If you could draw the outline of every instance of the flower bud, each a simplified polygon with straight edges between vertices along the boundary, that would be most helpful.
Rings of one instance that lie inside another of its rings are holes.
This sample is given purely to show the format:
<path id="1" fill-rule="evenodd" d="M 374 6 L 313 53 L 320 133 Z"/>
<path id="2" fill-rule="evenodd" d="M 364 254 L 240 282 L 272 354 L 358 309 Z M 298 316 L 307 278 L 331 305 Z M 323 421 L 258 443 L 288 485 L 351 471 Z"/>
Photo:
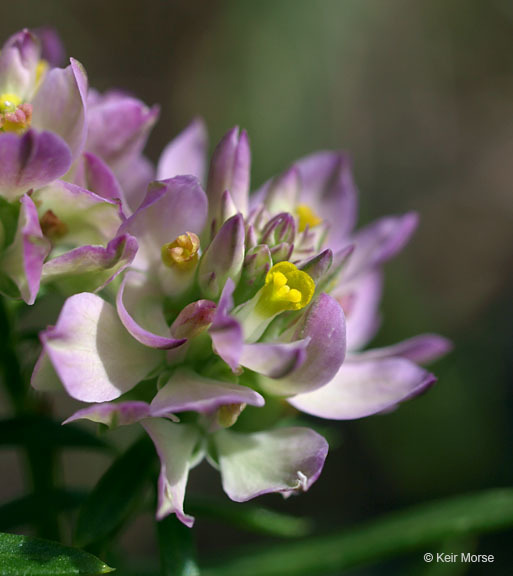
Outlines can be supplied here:
<path id="1" fill-rule="evenodd" d="M 221 227 L 224 223 L 227 220 L 238 213 L 237 209 L 229 191 L 225 190 L 223 194 L 222 194 L 219 213 L 219 217 L 216 221 L 216 230 L 212 226 L 212 236 L 215 236 L 215 231 Z"/>
<path id="2" fill-rule="evenodd" d="M 315 256 L 298 264 L 299 269 L 309 274 L 316 283 L 326 274 L 332 265 L 333 261 L 333 253 L 331 249 L 327 249 Z"/>
<path id="3" fill-rule="evenodd" d="M 218 297 L 226 281 L 230 276 L 236 283 L 240 275 L 244 259 L 244 238 L 245 234 L 243 218 L 241 214 L 237 214 L 225 222 L 202 257 L 198 268 L 198 283 L 203 293 L 209 298 L 213 299 Z"/>
<path id="4" fill-rule="evenodd" d="M 263 284 L 266 276 L 271 268 L 273 263 L 270 250 L 267 245 L 261 244 L 252 248 L 247 251 L 242 270 L 242 274 L 235 293 L 236 300 L 241 301 L 245 301 L 252 297 Z"/>
<path id="5" fill-rule="evenodd" d="M 235 127 L 226 134 L 219 143 L 213 154 L 209 172 L 207 187 L 207 193 L 209 204 L 209 221 L 213 223 L 214 233 L 222 224 L 222 199 L 224 192 L 228 190 L 236 210 L 243 214 L 247 214 L 248 202 L 251 158 L 248 138 L 246 131 L 239 132 L 239 128 Z"/>
<path id="6" fill-rule="evenodd" d="M 185 338 L 190 339 L 205 331 L 212 322 L 216 308 L 216 304 L 208 300 L 199 300 L 189 304 L 183 308 L 171 326 L 170 331 L 174 338 Z"/>
<path id="7" fill-rule="evenodd" d="M 294 249 L 294 245 L 286 242 L 283 242 L 271 248 L 270 252 L 271 252 L 272 259 L 274 264 L 281 262 L 288 261 L 290 258 Z"/>
<path id="8" fill-rule="evenodd" d="M 266 225 L 262 233 L 262 243 L 269 245 L 271 247 L 281 243 L 293 244 L 295 237 L 295 222 L 293 216 L 289 213 L 284 212 L 277 215 L 270 220 Z"/>
<path id="9" fill-rule="evenodd" d="M 246 250 L 253 248 L 257 245 L 257 236 L 253 225 L 249 224 L 246 229 L 245 244 Z"/>

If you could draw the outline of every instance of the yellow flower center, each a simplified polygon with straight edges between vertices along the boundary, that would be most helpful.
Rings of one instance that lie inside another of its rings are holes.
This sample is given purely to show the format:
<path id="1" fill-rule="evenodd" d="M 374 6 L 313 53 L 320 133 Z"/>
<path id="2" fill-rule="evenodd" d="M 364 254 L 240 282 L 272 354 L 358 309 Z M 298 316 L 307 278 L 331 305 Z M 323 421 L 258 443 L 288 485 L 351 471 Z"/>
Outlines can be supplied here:
<path id="1" fill-rule="evenodd" d="M 165 265 L 171 268 L 175 267 L 181 270 L 189 270 L 194 267 L 197 263 L 199 256 L 200 241 L 198 236 L 190 231 L 180 235 L 173 241 L 162 246 L 161 253 L 162 260 Z"/>
<path id="2" fill-rule="evenodd" d="M 306 227 L 313 228 L 317 226 L 322 223 L 322 219 L 306 204 L 299 204 L 296 208 L 296 212 L 298 216 L 298 228 L 299 232 L 303 232 L 306 228 Z"/>
<path id="3" fill-rule="evenodd" d="M 6 132 L 23 133 L 30 126 L 32 115 L 32 106 L 27 103 L 23 103 L 17 95 L 9 93 L 0 94 L 0 132 Z"/>
<path id="4" fill-rule="evenodd" d="M 16 108 L 21 104 L 21 99 L 17 95 L 8 93 L 0 95 L 0 113 L 8 113 L 15 112 Z"/>
<path id="5" fill-rule="evenodd" d="M 280 262 L 272 267 L 266 275 L 265 283 L 263 288 L 257 305 L 258 311 L 266 316 L 273 316 L 285 310 L 299 310 L 305 307 L 310 302 L 315 290 L 315 284 L 313 280 L 307 273 L 300 270 L 293 264 L 289 262 Z"/>

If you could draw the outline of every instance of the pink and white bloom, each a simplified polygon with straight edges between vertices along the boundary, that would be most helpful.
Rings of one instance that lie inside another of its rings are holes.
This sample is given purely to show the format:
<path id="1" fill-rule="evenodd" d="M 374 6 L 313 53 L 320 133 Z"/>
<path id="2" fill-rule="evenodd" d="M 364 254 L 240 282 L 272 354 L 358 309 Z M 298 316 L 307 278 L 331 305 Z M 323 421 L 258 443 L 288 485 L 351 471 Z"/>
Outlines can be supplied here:
<path id="1" fill-rule="evenodd" d="M 73 285 L 81 284 L 82 289 L 99 290 L 133 260 L 137 247 L 135 240 L 127 235 L 118 237 L 116 233 L 124 217 L 120 205 L 120 194 L 109 170 L 93 158 L 82 156 L 88 130 L 86 103 L 87 97 L 87 77 L 81 65 L 72 59 L 67 69 L 51 68 L 44 58 L 56 51 L 56 35 L 43 34 L 47 42 L 42 44 L 29 30 L 23 30 L 8 39 L 0 52 L 0 198 L 8 203 L 0 218 L 3 232 L 0 244 L 1 291 L 12 297 L 21 297 L 28 303 L 34 303 L 41 281 L 57 283 L 68 292 L 77 291 Z M 87 185 L 92 184 L 97 193 L 58 179 L 65 177 L 69 180 L 73 173 Z M 18 231 L 13 233 L 12 219 L 18 219 Z"/>
<path id="2" fill-rule="evenodd" d="M 330 419 L 356 418 L 382 412 L 425 390 L 435 378 L 417 365 L 447 352 L 448 342 L 437 336 L 422 336 L 389 348 L 361 352 L 377 330 L 382 269 L 385 262 L 397 254 L 408 241 L 418 221 L 415 214 L 386 218 L 356 232 L 357 198 L 349 164 L 343 153 L 321 153 L 305 159 L 262 187 L 250 202 L 249 191 L 250 151 L 246 133 L 234 128 L 221 140 L 213 155 L 204 192 L 206 132 L 197 120 L 165 148 L 156 172 L 163 179 L 150 184 L 142 201 L 133 203 L 115 234 L 134 238 L 140 248 L 118 289 L 114 303 L 86 292 L 68 298 L 56 323 L 41 334 L 43 351 L 33 376 L 33 386 L 42 390 L 62 385 L 72 397 L 90 404 L 67 420 L 87 419 L 113 426 L 140 422 L 153 441 L 161 462 L 157 518 L 173 513 L 189 527 L 194 520 L 183 511 L 188 472 L 205 458 L 220 471 L 224 490 L 234 501 L 244 501 L 270 491 L 286 495 L 307 490 L 320 475 L 327 453 L 327 442 L 312 429 L 274 426 L 243 433 L 241 424 L 248 414 L 283 406 L 283 400 L 302 412 Z M 138 395 L 142 381 L 155 391 L 151 399 Z"/>

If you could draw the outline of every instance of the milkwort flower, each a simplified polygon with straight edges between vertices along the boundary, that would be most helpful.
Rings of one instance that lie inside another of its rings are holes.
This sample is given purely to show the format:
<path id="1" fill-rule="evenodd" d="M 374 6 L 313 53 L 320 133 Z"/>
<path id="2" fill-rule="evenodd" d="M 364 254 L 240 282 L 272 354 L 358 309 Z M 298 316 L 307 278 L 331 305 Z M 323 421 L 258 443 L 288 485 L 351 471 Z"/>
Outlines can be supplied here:
<path id="1" fill-rule="evenodd" d="M 347 329 L 347 354 L 344 362 L 324 386 L 289 398 L 290 405 L 304 412 L 328 419 L 349 419 L 362 417 L 391 409 L 400 402 L 422 392 L 436 381 L 434 377 L 416 364 L 430 362 L 446 353 L 450 348 L 450 343 L 440 336 L 428 334 L 385 348 L 363 352 L 358 352 L 369 343 L 379 327 L 379 311 L 384 263 L 395 256 L 406 245 L 417 225 L 418 219 L 415 213 L 379 219 L 361 230 L 354 231 L 357 215 L 357 197 L 348 157 L 343 153 L 321 152 L 300 160 L 284 174 L 266 183 L 253 197 L 253 209 L 275 213 L 283 210 L 296 214 L 302 235 L 294 249 L 298 258 L 306 256 L 308 260 L 298 265 L 309 267 L 315 264 L 322 274 L 317 283 L 333 296 L 344 310 Z M 328 248 L 318 256 L 310 256 L 323 245 Z"/>
<path id="2" fill-rule="evenodd" d="M 23 30 L 10 38 L 0 52 L 0 290 L 9 296 L 22 298 L 31 305 L 35 300 L 41 281 L 56 283 L 67 292 L 76 291 L 76 286 L 90 290 L 99 289 L 133 259 L 137 247 L 134 239 L 127 236 L 116 237 L 115 233 L 124 217 L 121 205 L 122 192 L 113 174 L 100 159 L 91 154 L 83 154 L 88 130 L 86 103 L 88 89 L 86 75 L 81 65 L 73 59 L 67 68 L 61 69 L 50 66 L 60 54 L 58 39 L 46 31 L 40 32 L 45 40 L 42 45 L 31 31 Z"/>
<path id="3" fill-rule="evenodd" d="M 271 491 L 287 495 L 309 488 L 321 472 L 327 452 L 326 440 L 309 428 L 279 426 L 283 415 L 295 409 L 328 419 L 356 418 L 388 410 L 434 383 L 433 376 L 416 365 L 444 354 L 450 345 L 437 335 L 421 336 L 389 348 L 359 352 L 377 331 L 382 265 L 404 247 L 417 223 L 415 214 L 386 218 L 354 233 L 358 202 L 347 156 L 339 153 L 320 153 L 302 160 L 249 197 L 250 150 L 246 133 L 234 128 L 223 138 L 214 152 L 205 186 L 206 130 L 198 119 L 166 147 L 157 167 L 158 180 L 150 184 L 143 200 L 116 232 L 136 238 L 139 248 L 130 270 L 126 273 L 112 303 L 93 293 L 77 293 L 66 301 L 56 324 L 41 334 L 43 350 L 33 375 L 33 387 L 44 391 L 62 386 L 73 398 L 93 404 L 75 413 L 68 421 L 84 418 L 112 426 L 141 423 L 154 442 L 161 461 L 157 518 L 174 513 L 189 527 L 194 520 L 182 510 L 189 470 L 205 458 L 220 471 L 225 492 L 237 502 Z"/>

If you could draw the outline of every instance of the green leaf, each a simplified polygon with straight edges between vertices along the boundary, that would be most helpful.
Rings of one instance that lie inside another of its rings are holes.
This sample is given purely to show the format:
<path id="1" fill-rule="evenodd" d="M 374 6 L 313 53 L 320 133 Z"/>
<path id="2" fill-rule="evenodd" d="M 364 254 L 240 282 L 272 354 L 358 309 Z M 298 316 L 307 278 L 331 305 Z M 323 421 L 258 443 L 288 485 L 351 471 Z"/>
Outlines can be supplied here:
<path id="1" fill-rule="evenodd" d="M 34 446 L 73 447 L 103 449 L 110 447 L 104 440 L 76 425 L 68 425 L 64 426 L 47 417 L 35 415 L 24 415 L 0 421 L 0 446 Z"/>
<path id="2" fill-rule="evenodd" d="M 35 494 L 32 494 L 6 503 L 0 506 L 0 530 L 9 530 L 21 525 L 37 523 L 39 514 L 41 513 L 40 501 L 41 497 Z M 84 492 L 64 489 L 56 489 L 51 492 L 45 494 L 46 504 L 49 507 L 56 513 L 73 509 L 77 507 L 84 501 L 86 496 Z"/>
<path id="3" fill-rule="evenodd" d="M 228 502 L 213 502 L 205 499 L 189 498 L 187 505 L 188 512 L 195 516 L 214 519 L 236 527 L 253 532 L 279 537 L 292 538 L 305 536 L 312 531 L 312 522 L 306 518 L 298 518 L 261 507 L 244 504 L 236 504 Z"/>
<path id="4" fill-rule="evenodd" d="M 82 506 L 77 523 L 75 538 L 76 543 L 81 546 L 87 546 L 110 536 L 118 530 L 134 509 L 142 496 L 148 480 L 154 476 L 155 451 L 151 442 L 147 436 L 143 436 L 115 461 L 102 477 Z"/>
<path id="5" fill-rule="evenodd" d="M 109 573 L 114 570 L 91 554 L 81 550 L 59 544 L 55 542 L 18 535 L 0 533 L 0 576 L 72 576 L 76 575 L 93 576 Z"/>
<path id="6" fill-rule="evenodd" d="M 341 574 L 343 570 L 372 563 L 414 551 L 433 552 L 437 544 L 450 538 L 463 537 L 507 529 L 513 527 L 513 489 L 496 489 L 429 503 L 387 516 L 370 523 L 308 540 L 303 540 L 275 546 L 256 549 L 243 553 L 231 554 L 223 560 L 213 562 L 208 570 L 202 571 L 203 576 L 310 576 L 336 573 Z"/>
<path id="7" fill-rule="evenodd" d="M 161 563 L 161 576 L 199 576 L 199 570 L 195 558 L 195 550 L 192 535 L 192 530 L 183 525 L 174 515 L 170 515 L 161 521 L 157 523 L 158 538 L 160 551 Z"/>

